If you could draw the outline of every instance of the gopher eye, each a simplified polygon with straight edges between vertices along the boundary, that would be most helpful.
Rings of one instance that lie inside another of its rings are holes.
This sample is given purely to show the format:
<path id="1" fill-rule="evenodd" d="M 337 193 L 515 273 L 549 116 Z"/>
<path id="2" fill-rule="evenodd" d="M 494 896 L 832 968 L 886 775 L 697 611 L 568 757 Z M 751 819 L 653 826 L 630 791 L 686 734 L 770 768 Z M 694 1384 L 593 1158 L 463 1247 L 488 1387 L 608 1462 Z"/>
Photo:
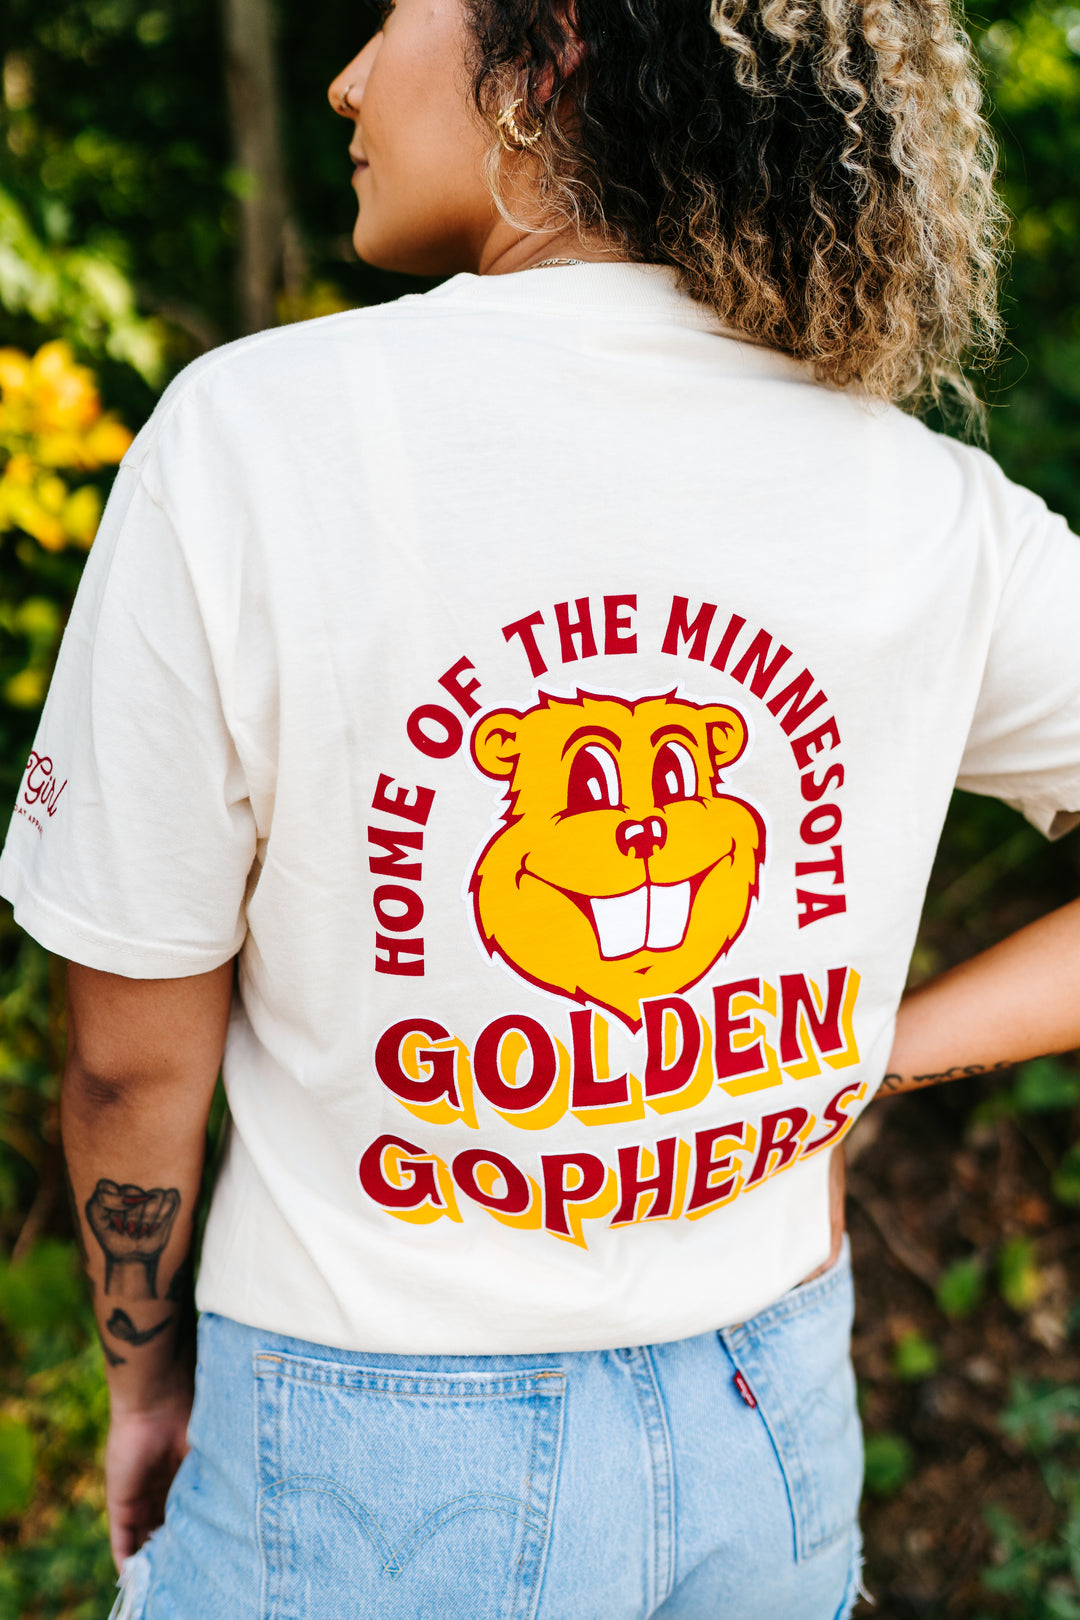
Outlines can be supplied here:
<path id="1" fill-rule="evenodd" d="M 658 808 L 676 801 L 693 799 L 698 796 L 698 786 L 696 766 L 688 749 L 679 742 L 669 741 L 664 744 L 657 754 L 653 769 L 652 783 L 654 801 Z"/>
<path id="2" fill-rule="evenodd" d="M 570 768 L 567 791 L 567 814 L 575 814 L 598 809 L 621 809 L 621 787 L 617 765 L 613 755 L 605 748 L 597 744 L 588 744 L 576 755 Z"/>

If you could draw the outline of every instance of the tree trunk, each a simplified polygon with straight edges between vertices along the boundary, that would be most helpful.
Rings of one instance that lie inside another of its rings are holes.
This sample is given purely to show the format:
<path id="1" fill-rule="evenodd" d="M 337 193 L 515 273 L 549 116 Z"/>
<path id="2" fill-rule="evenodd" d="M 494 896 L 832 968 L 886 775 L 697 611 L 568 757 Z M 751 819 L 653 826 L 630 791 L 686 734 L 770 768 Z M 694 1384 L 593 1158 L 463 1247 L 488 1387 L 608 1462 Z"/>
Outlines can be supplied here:
<path id="1" fill-rule="evenodd" d="M 274 20 L 271 0 L 222 0 L 227 58 L 227 78 L 235 166 L 239 174 L 240 249 L 237 266 L 237 292 L 241 329 L 247 334 L 275 324 L 277 291 L 280 283 L 286 213 L 285 170 L 281 136 L 280 96 L 274 51 Z"/>

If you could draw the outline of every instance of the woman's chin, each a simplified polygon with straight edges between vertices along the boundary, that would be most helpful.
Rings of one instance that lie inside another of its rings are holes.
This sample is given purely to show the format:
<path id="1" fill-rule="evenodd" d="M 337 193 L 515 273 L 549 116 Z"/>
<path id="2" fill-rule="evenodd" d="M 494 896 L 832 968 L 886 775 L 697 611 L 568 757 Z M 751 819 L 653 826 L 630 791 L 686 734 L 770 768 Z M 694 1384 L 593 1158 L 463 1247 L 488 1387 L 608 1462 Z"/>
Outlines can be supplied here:
<path id="1" fill-rule="evenodd" d="M 370 267 L 394 273 L 428 277 L 447 276 L 466 270 L 475 270 L 475 266 L 459 246 L 451 247 L 442 243 L 407 240 L 366 229 L 361 219 L 353 232 L 353 244 L 359 258 Z"/>

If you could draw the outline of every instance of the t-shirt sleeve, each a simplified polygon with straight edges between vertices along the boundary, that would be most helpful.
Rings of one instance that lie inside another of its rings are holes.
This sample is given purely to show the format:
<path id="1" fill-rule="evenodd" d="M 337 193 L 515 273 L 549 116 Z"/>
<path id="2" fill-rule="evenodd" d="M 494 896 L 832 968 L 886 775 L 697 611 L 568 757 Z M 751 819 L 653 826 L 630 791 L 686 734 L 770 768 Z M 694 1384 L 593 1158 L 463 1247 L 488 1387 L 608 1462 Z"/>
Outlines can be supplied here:
<path id="1" fill-rule="evenodd" d="M 987 522 L 996 539 L 1004 570 L 997 613 L 976 709 L 963 756 L 957 786 L 1009 802 L 1046 836 L 1058 838 L 1080 822 L 1080 539 L 1032 493 L 1010 482 L 987 456 L 969 451 L 981 465 Z"/>
<path id="2" fill-rule="evenodd" d="M 190 568 L 169 516 L 148 491 L 138 465 L 122 465 L 78 591 L 37 735 L 18 794 L 0 866 L 0 892 L 14 904 L 16 921 L 46 948 L 85 965 L 135 978 L 182 977 L 213 969 L 236 954 L 245 936 L 245 891 L 255 852 L 255 828 L 242 766 L 227 723 L 221 687 L 222 648 L 212 648 Z"/>

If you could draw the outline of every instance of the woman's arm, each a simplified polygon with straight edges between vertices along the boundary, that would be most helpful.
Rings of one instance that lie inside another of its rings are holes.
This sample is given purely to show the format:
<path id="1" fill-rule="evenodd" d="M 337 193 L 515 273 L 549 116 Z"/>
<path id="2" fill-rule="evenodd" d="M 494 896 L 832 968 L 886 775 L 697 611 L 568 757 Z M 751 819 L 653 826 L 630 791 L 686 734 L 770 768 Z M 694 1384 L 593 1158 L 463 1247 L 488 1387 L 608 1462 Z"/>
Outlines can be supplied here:
<path id="1" fill-rule="evenodd" d="M 136 980 L 68 964 L 68 1048 L 61 1098 L 62 1131 L 76 1219 L 108 1368 L 112 1420 L 106 1456 L 106 1483 L 112 1550 L 119 1565 L 161 1521 L 168 1486 L 184 1455 L 193 1381 L 193 1302 L 189 1262 L 195 1209 L 202 1175 L 207 1119 L 224 1046 L 233 979 L 232 962 L 209 973 L 174 980 Z"/>
<path id="2" fill-rule="evenodd" d="M 1080 1048 L 1080 899 L 1064 906 L 910 993 L 901 1003 L 890 1061 L 881 1089 L 883 1094 L 911 1090 L 949 1080 L 1003 1069 L 1036 1056 Z"/>

